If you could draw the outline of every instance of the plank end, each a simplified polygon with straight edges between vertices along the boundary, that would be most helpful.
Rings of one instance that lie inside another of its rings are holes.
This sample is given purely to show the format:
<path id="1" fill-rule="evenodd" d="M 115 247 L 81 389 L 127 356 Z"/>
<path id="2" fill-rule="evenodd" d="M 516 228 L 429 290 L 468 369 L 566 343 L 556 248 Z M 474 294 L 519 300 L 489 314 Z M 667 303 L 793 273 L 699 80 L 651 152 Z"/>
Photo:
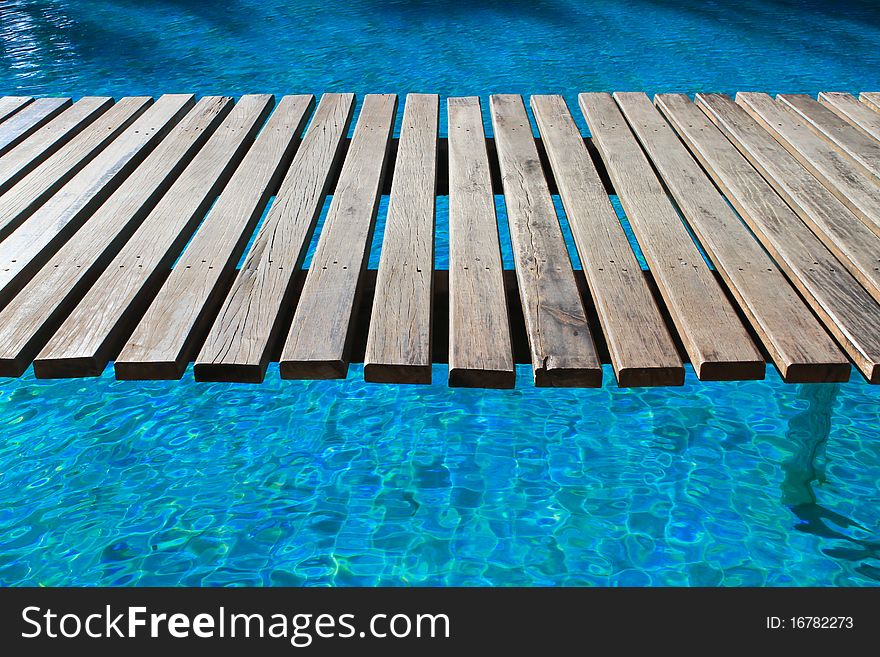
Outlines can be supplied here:
<path id="1" fill-rule="evenodd" d="M 115 377 L 119 380 L 178 380 L 182 378 L 185 369 L 185 365 L 170 361 L 144 361 L 128 360 L 124 361 L 118 360 L 114 364 Z"/>
<path id="2" fill-rule="evenodd" d="M 36 378 L 45 379 L 76 378 L 81 377 L 96 377 L 101 375 L 106 363 L 93 356 L 78 356 L 76 357 L 46 358 L 39 358 L 34 361 L 34 373 Z"/>
<path id="3" fill-rule="evenodd" d="M 539 387 L 568 387 L 597 388 L 602 386 L 602 372 L 601 367 L 595 367 L 571 368 L 561 367 L 549 369 L 544 368 L 536 369 L 534 373 L 535 385 Z"/>
<path id="4" fill-rule="evenodd" d="M 432 365 L 412 365 L 377 363 L 366 363 L 364 367 L 364 380 L 368 382 L 379 383 L 420 384 L 430 384 L 432 380 Z"/>
<path id="5" fill-rule="evenodd" d="M 459 368 L 449 367 L 448 386 L 453 387 L 478 388 L 511 389 L 515 387 L 515 373 L 514 369 L 506 370 L 474 369 L 470 368 Z"/>
<path id="6" fill-rule="evenodd" d="M 850 378 L 852 367 L 847 361 L 826 363 L 796 363 L 789 365 L 787 369 L 780 373 L 786 383 L 839 383 L 847 382 Z M 875 378 L 879 376 L 878 368 L 874 367 Z"/>
<path id="7" fill-rule="evenodd" d="M 728 361 L 705 361 L 698 367 L 694 366 L 697 376 L 701 381 L 728 381 L 751 380 L 764 380 L 766 372 L 766 362 L 762 359 L 754 360 Z"/>
<path id="8" fill-rule="evenodd" d="M 22 376 L 26 370 L 30 362 L 29 360 L 21 357 L 7 357 L 5 358 L 0 358 L 0 377 L 16 378 Z"/>
<path id="9" fill-rule="evenodd" d="M 674 366 L 648 367 L 632 367 L 622 368 L 616 372 L 618 386 L 622 388 L 635 387 L 683 386 L 685 379 L 685 368 L 681 365 Z"/>
<path id="10" fill-rule="evenodd" d="M 259 364 L 201 363 L 196 362 L 193 368 L 195 380 L 199 382 L 226 382 L 249 383 L 262 383 L 264 379 L 266 366 Z"/>
<path id="11" fill-rule="evenodd" d="M 338 360 L 305 360 L 301 361 L 284 360 L 280 361 L 280 373 L 282 379 L 297 379 L 320 380 L 343 379 L 347 377 L 348 369 L 348 361 Z"/>

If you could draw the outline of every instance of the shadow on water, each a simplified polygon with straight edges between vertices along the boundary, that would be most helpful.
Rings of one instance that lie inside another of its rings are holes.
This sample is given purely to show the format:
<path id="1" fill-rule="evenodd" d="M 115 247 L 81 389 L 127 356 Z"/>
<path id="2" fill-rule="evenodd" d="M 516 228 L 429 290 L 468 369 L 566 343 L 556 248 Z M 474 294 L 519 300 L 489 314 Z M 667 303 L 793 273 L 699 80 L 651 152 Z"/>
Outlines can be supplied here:
<path id="1" fill-rule="evenodd" d="M 781 487 L 783 503 L 796 515 L 800 522 L 794 526 L 796 530 L 828 539 L 845 541 L 846 547 L 823 548 L 823 553 L 833 558 L 854 562 L 861 562 L 880 558 L 880 542 L 862 540 L 848 535 L 841 530 L 855 529 L 868 530 L 849 518 L 818 505 L 813 483 L 825 484 L 826 448 L 832 424 L 834 405 L 840 388 L 839 384 L 819 385 L 812 384 L 799 386 L 798 397 L 809 402 L 808 408 L 791 418 L 786 435 L 794 444 L 795 454 L 781 466 L 785 474 Z M 868 563 L 861 563 L 854 569 L 864 576 L 880 582 L 880 568 Z"/>

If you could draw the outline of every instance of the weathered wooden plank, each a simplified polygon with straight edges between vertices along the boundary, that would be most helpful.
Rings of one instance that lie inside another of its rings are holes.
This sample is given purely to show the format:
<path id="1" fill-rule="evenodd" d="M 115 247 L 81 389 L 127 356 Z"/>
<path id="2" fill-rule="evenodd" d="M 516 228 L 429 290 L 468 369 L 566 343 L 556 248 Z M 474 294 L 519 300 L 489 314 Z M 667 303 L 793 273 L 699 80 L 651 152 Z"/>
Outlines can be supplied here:
<path id="1" fill-rule="evenodd" d="M 129 97 L 121 100 L 69 142 L 18 182 L 0 198 L 0 240 L 4 239 L 51 196 L 64 185 L 145 111 L 152 102 L 150 97 Z"/>
<path id="2" fill-rule="evenodd" d="M 406 100 L 386 221 L 364 363 L 364 377 L 366 381 L 400 383 L 430 383 L 432 370 L 431 331 L 433 291 L 434 236 L 437 175 L 439 96 L 431 94 L 409 94 Z"/>
<path id="3" fill-rule="evenodd" d="M 873 110 L 880 112 L 880 92 L 862 92 L 859 97 L 861 102 L 865 103 L 869 107 Z"/>
<path id="4" fill-rule="evenodd" d="M 140 116 L 122 133 L 31 215 L 0 244 L 0 305 L 6 303 L 66 239 L 70 237 L 113 192 L 194 104 L 192 95 L 165 95 Z"/>
<path id="5" fill-rule="evenodd" d="M 354 98 L 353 94 L 323 94 L 310 125 L 265 219 L 195 362 L 194 375 L 197 380 L 230 380 L 252 382 L 262 381 L 273 348 L 285 319 L 291 299 L 293 277 L 300 268 L 339 160 L 353 110 Z"/>
<path id="6" fill-rule="evenodd" d="M 511 388 L 515 385 L 515 369 L 513 361 L 509 320 L 504 286 L 503 269 L 491 177 L 479 97 L 464 97 L 447 99 L 449 176 L 449 386 Z"/>
<path id="7" fill-rule="evenodd" d="M 70 98 L 47 98 L 36 100 L 0 125 L 0 156 L 4 155 L 21 142 L 66 109 L 72 105 Z"/>
<path id="8" fill-rule="evenodd" d="M 877 186 L 872 179 L 858 171 L 851 161 L 832 148 L 800 121 L 791 109 L 775 101 L 766 94 L 739 92 L 736 98 L 737 103 L 742 107 L 769 132 L 806 168 L 816 177 L 852 211 L 864 221 L 876 234 L 880 235 L 880 197 Z"/>
<path id="9" fill-rule="evenodd" d="M 113 98 L 99 97 L 84 97 L 0 158 L 0 195 L 4 193 L 53 155 L 100 116 L 113 106 Z"/>
<path id="10" fill-rule="evenodd" d="M 685 119 L 678 113 L 667 114 L 675 127 L 744 220 L 839 343 L 869 380 L 876 382 L 880 376 L 880 335 L 876 330 L 880 317 L 880 309 L 870 296 L 840 264 L 820 241 L 708 118 L 701 118 L 690 111 Z M 727 96 L 698 94 L 698 101 L 710 118 L 714 113 L 711 109 L 725 104 L 728 111 L 736 111 L 736 106 Z"/>
<path id="11" fill-rule="evenodd" d="M 29 104 L 34 100 L 32 97 L 12 96 L 6 96 L 4 97 L 0 97 L 0 122 L 4 121 L 16 113 Z"/>
<path id="12" fill-rule="evenodd" d="M 763 379 L 765 363 L 735 311 L 706 264 L 622 115 L 615 101 L 609 94 L 593 93 L 579 95 L 579 101 L 595 144 L 600 154 L 672 319 L 698 377 L 707 380 Z M 622 103 L 629 97 L 619 94 Z"/>
<path id="13" fill-rule="evenodd" d="M 543 172 L 529 120 L 521 97 L 517 95 L 493 95 L 490 100 L 491 114 L 502 180 L 521 302 L 528 337 L 535 382 L 539 386 L 600 386 L 602 371 L 556 213 Z"/>
<path id="14" fill-rule="evenodd" d="M 851 94 L 836 92 L 823 92 L 818 95 L 819 102 L 842 118 L 859 128 L 875 139 L 880 140 L 880 113 L 874 111 Z"/>
<path id="15" fill-rule="evenodd" d="M 347 373 L 353 314 L 357 308 L 381 191 L 386 160 L 392 134 L 397 103 L 396 95 L 369 94 L 365 97 L 349 150 L 317 245 L 281 356 L 280 369 L 282 378 L 344 378 Z"/>
<path id="16" fill-rule="evenodd" d="M 84 228 L 74 234 L 27 284 L 13 302 L 0 311 L 0 376 L 17 376 L 23 373 L 35 355 L 57 329 L 59 324 L 133 233 L 231 109 L 231 99 L 219 97 L 204 97 L 195 107 L 170 133 L 95 213 Z"/>
<path id="17" fill-rule="evenodd" d="M 719 193 L 669 125 L 643 94 L 620 96 L 618 101 L 630 125 L 711 261 L 784 379 L 793 383 L 848 379 L 850 366 L 833 341 L 778 268 Z M 657 97 L 657 103 L 668 113 L 699 131 L 699 122 L 706 119 L 686 96 L 665 95 Z"/>
<path id="18" fill-rule="evenodd" d="M 532 96 L 531 104 L 551 166 L 605 337 L 619 386 L 682 385 L 684 381 L 684 368 L 677 349 L 586 147 L 584 141 L 561 96 Z"/>
<path id="19" fill-rule="evenodd" d="M 865 133 L 831 110 L 809 96 L 800 94 L 781 94 L 776 97 L 778 101 L 792 110 L 800 120 L 812 129 L 814 133 L 851 161 L 862 173 L 873 178 L 875 182 L 880 182 L 880 142 Z"/>
<path id="20" fill-rule="evenodd" d="M 224 282 L 228 281 L 270 197 L 288 166 L 314 102 L 310 94 L 283 98 L 187 247 L 115 362 L 116 377 L 122 379 L 176 379 L 181 377 L 195 350 L 198 339 L 203 337 L 223 298 Z"/>
<path id="21" fill-rule="evenodd" d="M 728 138 L 851 273 L 876 299 L 880 301 L 880 259 L 880 238 L 872 231 L 747 113 L 732 104 L 719 103 L 714 112 L 716 124 Z"/>
<path id="22" fill-rule="evenodd" d="M 124 246 L 43 349 L 34 361 L 35 376 L 47 378 L 99 375 L 151 300 L 156 288 L 219 192 L 225 185 L 252 142 L 255 134 L 271 109 L 272 96 L 252 95 L 243 97 Z"/>

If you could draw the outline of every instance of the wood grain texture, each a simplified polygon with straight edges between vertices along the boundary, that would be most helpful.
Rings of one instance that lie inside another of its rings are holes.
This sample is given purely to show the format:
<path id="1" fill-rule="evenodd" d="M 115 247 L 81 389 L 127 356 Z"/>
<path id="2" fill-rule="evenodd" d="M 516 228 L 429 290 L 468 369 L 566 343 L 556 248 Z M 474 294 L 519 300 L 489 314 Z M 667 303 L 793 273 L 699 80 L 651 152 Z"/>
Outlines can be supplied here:
<path id="1" fill-rule="evenodd" d="M 197 340 L 203 337 L 223 298 L 224 282 L 234 275 L 236 265 L 269 199 L 289 165 L 299 138 L 314 103 L 312 95 L 300 95 L 283 98 L 192 239 L 115 362 L 116 377 L 122 379 L 179 379 L 193 356 Z"/>
<path id="2" fill-rule="evenodd" d="M 262 381 L 273 348 L 278 338 L 283 323 L 289 316 L 293 278 L 301 266 L 323 203 L 339 161 L 353 111 L 354 99 L 353 94 L 323 94 L 304 138 L 282 183 L 277 195 L 227 296 L 195 362 L 194 371 L 196 380 Z"/>
<path id="3" fill-rule="evenodd" d="M 880 238 L 857 217 L 808 171 L 777 141 L 750 116 L 735 104 L 718 102 L 714 106 L 713 114 L 717 126 L 829 249 L 876 300 L 880 300 Z"/>
<path id="4" fill-rule="evenodd" d="M 105 148 L 149 107 L 153 99 L 146 97 L 129 97 L 121 100 L 64 146 L 38 166 L 0 197 L 0 240 L 4 239 L 51 196 L 63 186 Z"/>
<path id="5" fill-rule="evenodd" d="M 596 387 L 601 385 L 602 370 L 556 213 L 543 172 L 529 120 L 521 97 L 517 95 L 493 95 L 490 99 L 491 116 L 502 180 L 521 302 L 528 338 L 535 383 L 539 386 L 561 386 Z"/>
<path id="6" fill-rule="evenodd" d="M 273 99 L 265 94 L 242 97 L 230 113 L 113 260 L 34 360 L 35 376 L 47 378 L 99 375 L 151 300 L 158 285 L 219 192 L 225 185 L 253 141 L 253 137 L 270 111 Z"/>
<path id="7" fill-rule="evenodd" d="M 604 92 L 579 95 L 579 102 L 597 147 L 671 317 L 698 377 L 707 380 L 728 380 L 764 378 L 764 360 L 697 248 L 612 97 Z M 621 104 L 628 105 L 629 94 L 615 94 Z"/>
<path id="8" fill-rule="evenodd" d="M 834 112 L 809 96 L 800 94 L 779 94 L 776 100 L 791 109 L 803 123 L 812 129 L 815 134 L 852 162 L 858 170 L 873 179 L 875 183 L 880 183 L 880 142 L 868 135 Z"/>
<path id="9" fill-rule="evenodd" d="M 608 347 L 613 367 L 620 386 L 683 385 L 684 369 L 681 358 L 625 233 L 588 152 L 583 139 L 561 96 L 531 96 L 531 105 L 545 147 Z"/>
<path id="10" fill-rule="evenodd" d="M 364 377 L 367 381 L 397 383 L 430 383 L 432 370 L 431 331 L 433 296 L 434 237 L 437 177 L 439 96 L 431 94 L 409 94 L 406 100 L 388 208 L 364 362 Z"/>
<path id="11" fill-rule="evenodd" d="M 397 97 L 393 95 L 368 94 L 365 98 L 354 133 L 293 319 L 281 356 L 280 369 L 282 378 L 344 378 L 347 373 L 353 314 L 358 305 L 375 221 L 397 105 Z"/>
<path id="12" fill-rule="evenodd" d="M 165 95 L 140 116 L 122 133 L 31 215 L 0 244 L 0 305 L 5 304 L 46 261 L 91 215 L 113 192 L 194 104 L 192 95 Z"/>
<path id="13" fill-rule="evenodd" d="M 512 388 L 516 382 L 499 238 L 489 163 L 480 102 L 478 96 L 447 99 L 449 167 L 449 386 L 469 387 Z"/>
<path id="14" fill-rule="evenodd" d="M 776 265 L 727 203 L 670 126 L 644 95 L 638 94 L 621 99 L 621 106 L 630 125 L 702 246 L 785 381 L 799 383 L 846 379 L 851 367 L 833 341 Z M 657 105 L 678 122 L 701 134 L 705 117 L 685 95 L 661 95 L 656 98 Z"/>
<path id="15" fill-rule="evenodd" d="M 769 132 L 805 167 L 876 233 L 880 236 L 880 194 L 873 180 L 859 171 L 850 160 L 832 148 L 803 123 L 791 109 L 775 101 L 767 94 L 739 92 L 735 101 L 748 112 L 763 128 Z"/>
<path id="16" fill-rule="evenodd" d="M 5 154 L 22 141 L 58 115 L 72 104 L 70 98 L 46 98 L 36 100 L 10 118 L 0 124 L 0 156 Z"/>
<path id="17" fill-rule="evenodd" d="M 18 112 L 24 107 L 33 102 L 33 97 L 13 96 L 6 96 L 4 97 L 0 97 L 0 122 L 4 121 Z"/>
<path id="18" fill-rule="evenodd" d="M 823 92 L 818 95 L 819 102 L 842 118 L 846 120 L 875 139 L 880 141 L 880 113 L 874 111 L 851 94 L 836 92 Z"/>
<path id="19" fill-rule="evenodd" d="M 105 112 L 113 106 L 113 98 L 99 97 L 85 97 L 75 103 L 54 119 L 21 142 L 14 148 L 0 158 L 0 194 L 4 194 L 9 189 L 55 153 Z"/>
<path id="20" fill-rule="evenodd" d="M 57 329 L 60 323 L 81 298 L 204 144 L 232 107 L 231 99 L 219 97 L 204 97 L 195 107 L 171 132 L 95 213 L 84 228 L 74 234 L 26 285 L 13 302 L 0 311 L 0 376 L 18 376 L 25 370 L 39 350 Z"/>
<path id="21" fill-rule="evenodd" d="M 880 316 L 880 309 L 870 296 L 840 264 L 820 241 L 709 119 L 713 114 L 711 108 L 723 103 L 730 108 L 736 107 L 727 96 L 697 94 L 698 103 L 706 112 L 707 118 L 689 117 L 690 123 L 679 122 L 670 114 L 674 125 L 746 223 L 805 299 L 860 370 L 869 380 L 877 381 L 879 376 L 880 336 L 876 330 Z"/>
<path id="22" fill-rule="evenodd" d="M 859 97 L 861 102 L 870 108 L 875 111 L 880 112 L 880 92 L 862 92 Z"/>

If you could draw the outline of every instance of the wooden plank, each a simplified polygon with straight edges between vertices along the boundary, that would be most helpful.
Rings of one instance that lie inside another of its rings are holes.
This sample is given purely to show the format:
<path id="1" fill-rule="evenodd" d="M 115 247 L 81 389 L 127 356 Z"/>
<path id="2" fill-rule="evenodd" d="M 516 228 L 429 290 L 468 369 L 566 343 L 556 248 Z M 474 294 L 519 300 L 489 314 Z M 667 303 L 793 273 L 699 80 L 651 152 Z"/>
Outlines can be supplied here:
<path id="1" fill-rule="evenodd" d="M 880 317 L 880 308 L 761 176 L 705 115 L 701 117 L 685 99 L 679 99 L 679 105 L 689 108 L 689 112 L 671 112 L 666 115 L 745 222 L 799 291 L 826 327 L 869 380 L 877 381 L 880 376 L 880 334 L 875 330 Z M 729 98 L 719 95 L 708 96 L 700 94 L 697 99 L 711 116 L 711 108 L 724 104 L 730 112 L 737 107 Z M 661 108 L 667 108 L 665 96 Z"/>
<path id="2" fill-rule="evenodd" d="M 3 194 L 38 166 L 54 154 L 113 105 L 113 98 L 99 97 L 85 97 L 19 144 L 9 152 L 0 158 L 0 194 Z"/>
<path id="3" fill-rule="evenodd" d="M 50 197 L 64 185 L 144 112 L 153 100 L 148 97 L 129 97 L 121 100 L 69 142 L 18 182 L 0 198 L 0 240 L 4 239 Z"/>
<path id="4" fill-rule="evenodd" d="M 272 97 L 265 95 L 244 96 L 159 202 L 38 355 L 34 362 L 35 376 L 47 378 L 99 375 L 151 300 L 152 295 L 214 199 L 225 184 L 251 144 L 255 134 L 271 109 Z"/>
<path id="5" fill-rule="evenodd" d="M 406 100 L 386 221 L 364 363 L 364 377 L 366 381 L 400 383 L 430 383 L 432 370 L 431 331 L 433 290 L 434 235 L 437 177 L 439 96 L 431 94 L 409 94 Z"/>
<path id="6" fill-rule="evenodd" d="M 397 95 L 368 94 L 365 98 L 355 130 L 305 282 L 281 356 L 280 369 L 282 378 L 344 378 L 347 373 L 353 314 L 358 306 L 380 195 L 397 105 Z"/>
<path id="7" fill-rule="evenodd" d="M 875 139 L 880 140 L 880 113 L 874 111 L 850 94 L 837 92 L 823 92 L 818 95 L 819 102 L 842 118 L 848 121 Z"/>
<path id="8" fill-rule="evenodd" d="M 560 226 L 543 172 L 529 120 L 521 97 L 517 95 L 493 95 L 490 99 L 491 115 L 500 167 L 521 302 L 529 342 L 535 386 L 585 386 L 598 387 L 601 383 L 602 371 Z"/>
<path id="9" fill-rule="evenodd" d="M 880 92 L 862 92 L 859 97 L 861 102 L 865 103 L 869 107 L 873 110 L 880 112 Z"/>
<path id="10" fill-rule="evenodd" d="M 65 185 L 29 217 L 0 244 L 0 305 L 4 304 L 88 218 L 115 190 L 195 103 L 192 95 L 165 95 L 132 123 L 128 128 L 84 167 Z"/>
<path id="11" fill-rule="evenodd" d="M 48 262 L 25 286 L 13 302 L 0 311 L 0 376 L 20 376 L 39 350 L 57 329 L 60 323 L 105 268 L 214 131 L 232 107 L 231 99 L 220 97 L 204 97 L 195 107 L 171 132 L 95 213 L 84 228 L 73 235 Z"/>
<path id="12" fill-rule="evenodd" d="M 829 146 L 809 128 L 801 122 L 789 108 L 775 101 L 766 94 L 740 92 L 735 99 L 757 122 L 775 137 L 789 152 L 877 234 L 880 235 L 880 195 L 873 180 L 859 172 L 851 161 Z"/>
<path id="13" fill-rule="evenodd" d="M 337 167 L 353 110 L 354 98 L 353 94 L 323 94 L 305 136 L 283 181 L 273 204 L 255 237 L 253 244 L 195 361 L 194 372 L 196 380 L 225 380 L 262 382 L 268 362 L 291 303 L 292 280 L 301 266 L 325 198 Z"/>
<path id="14" fill-rule="evenodd" d="M 449 178 L 449 386 L 505 388 L 514 388 L 515 375 L 499 238 L 490 170 L 479 97 L 464 97 L 447 99 Z"/>
<path id="15" fill-rule="evenodd" d="M 676 347 L 632 249 L 579 132 L 561 96 L 532 96 L 531 104 L 552 169 L 605 337 L 619 386 L 682 385 L 684 381 L 684 368 Z"/>
<path id="16" fill-rule="evenodd" d="M 643 93 L 618 97 L 618 101 L 631 128 L 650 158 L 686 220 L 782 376 L 787 382 L 798 383 L 847 379 L 851 367 L 833 341 L 775 264 L 730 207 L 667 123 Z M 668 112 L 681 117 L 680 122 L 693 123 L 692 113 L 696 113 L 696 121 L 704 121 L 706 117 L 684 96 L 658 96 L 657 101 Z"/>
<path id="17" fill-rule="evenodd" d="M 712 380 L 760 379 L 764 377 L 765 362 L 693 241 L 612 97 L 604 92 L 579 95 L 579 101 L 595 144 L 604 162 L 612 182 L 694 369 L 699 379 Z M 629 96 L 619 94 L 618 99 L 624 104 Z"/>
<path id="18" fill-rule="evenodd" d="M 875 182 L 880 182 L 880 142 L 865 133 L 831 110 L 809 96 L 800 94 L 779 94 L 776 100 L 791 109 L 801 121 L 811 128 L 815 134 L 847 158 L 864 174 L 873 178 Z"/>
<path id="19" fill-rule="evenodd" d="M 32 97 L 10 96 L 3 97 L 0 97 L 0 122 L 4 121 L 19 111 L 34 100 Z"/>
<path id="20" fill-rule="evenodd" d="M 116 377 L 122 379 L 179 379 L 195 351 L 197 340 L 203 337 L 223 298 L 225 287 L 270 197 L 290 163 L 301 132 L 314 104 L 314 98 L 308 94 L 283 98 L 187 247 L 115 362 Z"/>
<path id="21" fill-rule="evenodd" d="M 71 106 L 71 98 L 46 98 L 36 100 L 0 125 L 0 157 L 8 152 L 19 143 L 32 134 L 67 108 Z"/>
<path id="22" fill-rule="evenodd" d="M 718 127 L 828 248 L 875 299 L 880 300 L 880 272 L 879 268 L 880 238 L 873 232 L 808 171 L 777 141 L 750 116 L 742 110 L 725 111 L 728 105 L 720 102 L 714 113 Z"/>

